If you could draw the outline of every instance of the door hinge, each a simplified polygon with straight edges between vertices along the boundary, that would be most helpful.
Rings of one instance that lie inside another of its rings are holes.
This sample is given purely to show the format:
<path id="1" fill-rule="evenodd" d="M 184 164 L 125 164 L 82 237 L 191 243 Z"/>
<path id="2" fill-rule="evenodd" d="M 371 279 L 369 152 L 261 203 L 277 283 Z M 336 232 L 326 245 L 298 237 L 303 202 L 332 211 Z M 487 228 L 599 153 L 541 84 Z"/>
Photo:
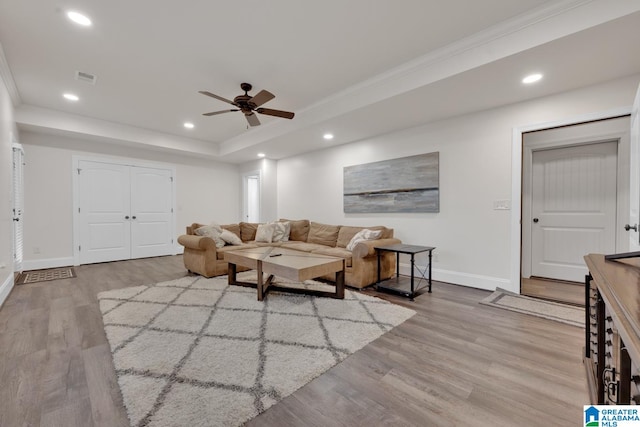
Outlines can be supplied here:
<path id="1" fill-rule="evenodd" d="M 175 212 L 174 211 L 172 207 L 171 209 L 171 213 Z"/>
<path id="2" fill-rule="evenodd" d="M 79 249 L 77 250 L 81 251 L 81 245 L 79 245 Z"/>
<path id="3" fill-rule="evenodd" d="M 79 214 L 81 212 L 81 208 L 79 206 L 78 211 Z"/>
<path id="4" fill-rule="evenodd" d="M 174 243 L 174 239 L 171 239 L 171 243 L 173 244 Z"/>
<path id="5" fill-rule="evenodd" d="M 173 182 L 174 178 L 172 177 L 170 177 L 171 182 Z"/>
<path id="6" fill-rule="evenodd" d="M 77 172 L 79 176 L 80 175 L 81 169 L 79 168 L 77 168 Z"/>

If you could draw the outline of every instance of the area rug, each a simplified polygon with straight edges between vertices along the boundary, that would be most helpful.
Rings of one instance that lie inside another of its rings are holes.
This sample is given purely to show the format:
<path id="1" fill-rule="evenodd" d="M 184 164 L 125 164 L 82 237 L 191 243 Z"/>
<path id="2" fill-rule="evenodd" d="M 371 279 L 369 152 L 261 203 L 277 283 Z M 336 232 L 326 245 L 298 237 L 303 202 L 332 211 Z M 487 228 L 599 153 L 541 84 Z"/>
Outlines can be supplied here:
<path id="1" fill-rule="evenodd" d="M 76 277 L 75 271 L 73 267 L 63 267 L 61 268 L 57 268 L 22 272 L 16 280 L 16 285 L 50 281 L 54 280 L 72 278 Z"/>
<path id="2" fill-rule="evenodd" d="M 575 326 L 584 328 L 585 316 L 584 308 L 520 295 L 498 288 L 493 293 L 479 302 L 482 304 L 505 309 L 548 319 Z"/>
<path id="3" fill-rule="evenodd" d="M 270 293 L 263 302 L 257 301 L 256 289 L 228 285 L 226 276 L 211 279 L 189 276 L 172 281 L 103 292 L 98 295 L 105 330 L 111 349 L 122 397 L 132 426 L 237 426 L 253 418 L 358 350 L 414 315 L 415 311 L 360 293 L 346 290 L 344 300 L 276 292 Z M 239 280 L 255 279 L 255 271 L 239 274 Z M 305 286 L 320 287 L 322 283 L 312 282 Z"/>

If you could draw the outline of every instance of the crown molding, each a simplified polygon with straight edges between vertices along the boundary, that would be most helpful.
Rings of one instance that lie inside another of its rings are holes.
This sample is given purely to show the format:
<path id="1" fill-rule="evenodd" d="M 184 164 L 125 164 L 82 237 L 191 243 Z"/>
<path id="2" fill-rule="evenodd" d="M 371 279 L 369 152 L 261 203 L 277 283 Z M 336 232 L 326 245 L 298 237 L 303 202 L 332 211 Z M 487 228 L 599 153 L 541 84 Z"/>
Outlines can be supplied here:
<path id="1" fill-rule="evenodd" d="M 5 56 L 1 43 L 0 44 L 0 77 L 3 81 L 8 91 L 13 103 L 14 107 L 19 106 L 22 102 L 21 98 L 14 80 L 8 63 Z"/>

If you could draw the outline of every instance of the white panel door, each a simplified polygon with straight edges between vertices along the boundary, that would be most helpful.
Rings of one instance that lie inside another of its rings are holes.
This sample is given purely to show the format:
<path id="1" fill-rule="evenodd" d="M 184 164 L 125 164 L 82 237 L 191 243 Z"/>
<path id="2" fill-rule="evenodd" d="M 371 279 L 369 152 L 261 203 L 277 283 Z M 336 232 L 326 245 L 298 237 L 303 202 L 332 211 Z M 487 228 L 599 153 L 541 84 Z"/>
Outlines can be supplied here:
<path id="1" fill-rule="evenodd" d="M 640 86 L 639 86 L 633 106 L 631 117 L 630 148 L 630 214 L 628 224 L 632 227 L 626 227 L 629 234 L 629 245 L 630 251 L 640 251 L 640 156 Z"/>
<path id="2" fill-rule="evenodd" d="M 21 272 L 23 260 L 23 233 L 24 193 L 24 152 L 21 146 L 15 144 L 12 149 L 13 194 L 12 204 L 13 218 L 13 244 L 14 272 Z"/>
<path id="3" fill-rule="evenodd" d="M 171 254 L 173 250 L 172 215 L 172 174 L 170 170 L 138 167 L 131 167 L 131 218 L 132 236 L 131 257 L 136 258 L 167 255 Z"/>
<path id="4" fill-rule="evenodd" d="M 80 264 L 129 259 L 131 254 L 130 188 L 129 166 L 115 164 L 85 161 L 80 161 L 78 173 L 79 210 L 78 214 L 80 239 Z"/>
<path id="5" fill-rule="evenodd" d="M 537 151 L 533 152 L 532 197 L 532 276 L 572 281 L 582 282 L 587 271 L 582 257 L 589 253 L 614 253 L 615 249 L 617 150 L 616 141 L 596 144 Z"/>

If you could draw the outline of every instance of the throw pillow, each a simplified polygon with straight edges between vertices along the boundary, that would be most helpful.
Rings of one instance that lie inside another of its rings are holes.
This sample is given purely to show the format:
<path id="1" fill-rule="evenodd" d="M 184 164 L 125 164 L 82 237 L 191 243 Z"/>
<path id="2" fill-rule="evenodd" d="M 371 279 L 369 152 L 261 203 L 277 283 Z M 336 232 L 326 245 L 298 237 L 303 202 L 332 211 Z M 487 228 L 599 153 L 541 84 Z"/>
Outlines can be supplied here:
<path id="1" fill-rule="evenodd" d="M 233 245 L 242 245 L 243 243 L 241 239 L 235 234 L 227 229 L 223 229 L 221 233 L 220 234 L 220 238 L 226 243 Z"/>
<path id="2" fill-rule="evenodd" d="M 261 242 L 270 243 L 273 241 L 273 237 L 275 229 L 275 224 L 260 224 L 257 228 L 255 239 L 256 242 Z"/>
<path id="3" fill-rule="evenodd" d="M 219 237 L 221 236 L 222 230 L 216 223 L 211 225 L 205 226 L 196 229 L 194 234 L 201 236 L 210 238 L 214 241 L 217 248 L 221 248 L 225 246 L 225 241 Z"/>
<path id="4" fill-rule="evenodd" d="M 285 242 L 289 241 L 289 237 L 291 229 L 291 223 L 287 221 L 277 221 L 269 224 L 273 224 L 275 228 L 274 231 L 272 242 Z"/>
<path id="5" fill-rule="evenodd" d="M 363 229 L 354 236 L 346 247 L 346 249 L 352 251 L 359 242 L 369 240 L 375 240 L 379 239 L 382 233 L 382 230 L 377 230 Z"/>

